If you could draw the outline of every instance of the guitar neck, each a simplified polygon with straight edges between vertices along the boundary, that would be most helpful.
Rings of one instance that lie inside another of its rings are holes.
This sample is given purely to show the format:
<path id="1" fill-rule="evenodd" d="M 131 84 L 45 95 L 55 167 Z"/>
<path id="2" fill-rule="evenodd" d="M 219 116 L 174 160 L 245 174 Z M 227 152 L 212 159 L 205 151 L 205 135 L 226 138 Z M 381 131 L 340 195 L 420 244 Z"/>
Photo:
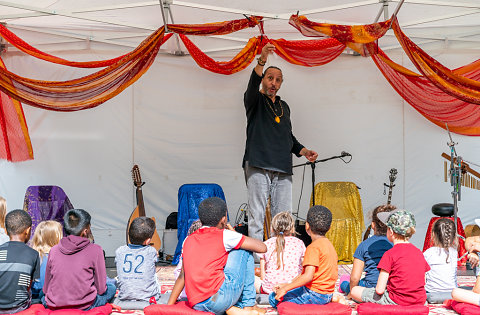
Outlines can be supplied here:
<path id="1" fill-rule="evenodd" d="M 145 211 L 144 203 L 143 198 L 142 188 L 141 187 L 137 187 L 136 192 L 137 203 L 139 210 L 139 216 L 146 216 Z"/>
<path id="2" fill-rule="evenodd" d="M 392 186 L 389 188 L 389 192 L 387 201 L 387 205 L 390 205 L 391 204 L 392 190 L 393 187 Z"/>

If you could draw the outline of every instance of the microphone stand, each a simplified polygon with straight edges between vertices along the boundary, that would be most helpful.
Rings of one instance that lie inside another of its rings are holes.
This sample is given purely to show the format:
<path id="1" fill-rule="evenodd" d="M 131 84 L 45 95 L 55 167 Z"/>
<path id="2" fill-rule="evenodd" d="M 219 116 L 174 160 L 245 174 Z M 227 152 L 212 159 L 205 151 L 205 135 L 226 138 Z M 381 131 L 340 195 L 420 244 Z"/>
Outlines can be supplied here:
<path id="1" fill-rule="evenodd" d="M 315 206 L 315 169 L 316 163 L 325 162 L 331 160 L 348 156 L 352 156 L 349 154 L 341 154 L 343 155 L 328 157 L 330 158 L 320 159 L 312 162 L 308 162 L 292 166 L 294 168 L 302 166 L 310 165 L 312 170 L 312 205 Z"/>
<path id="2" fill-rule="evenodd" d="M 461 201 L 461 178 L 462 174 L 461 171 L 462 157 L 458 156 L 455 149 L 455 144 L 459 144 L 454 142 L 451 136 L 450 132 L 448 128 L 448 124 L 446 124 L 446 129 L 447 129 L 450 140 L 447 144 L 450 148 L 451 153 L 450 164 L 450 178 L 451 186 L 453 186 L 452 196 L 453 200 L 454 208 L 454 220 L 455 232 L 457 235 L 457 221 L 458 205 L 458 201 Z"/>

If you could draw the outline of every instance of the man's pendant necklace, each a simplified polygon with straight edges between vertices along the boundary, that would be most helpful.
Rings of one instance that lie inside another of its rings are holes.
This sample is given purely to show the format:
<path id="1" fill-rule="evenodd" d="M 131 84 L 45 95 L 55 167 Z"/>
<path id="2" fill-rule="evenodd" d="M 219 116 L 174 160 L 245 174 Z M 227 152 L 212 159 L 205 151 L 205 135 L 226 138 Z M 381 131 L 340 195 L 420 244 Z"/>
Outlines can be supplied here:
<path id="1" fill-rule="evenodd" d="M 274 119 L 276 123 L 280 123 L 280 119 L 283 115 L 283 107 L 281 103 L 281 101 L 279 101 L 279 103 L 281 110 L 281 114 L 279 115 L 277 115 L 274 109 L 270 103 L 271 102 L 267 99 L 266 100 L 266 101 L 268 105 L 275 117 Z M 265 94 L 263 94 L 266 98 Z"/>

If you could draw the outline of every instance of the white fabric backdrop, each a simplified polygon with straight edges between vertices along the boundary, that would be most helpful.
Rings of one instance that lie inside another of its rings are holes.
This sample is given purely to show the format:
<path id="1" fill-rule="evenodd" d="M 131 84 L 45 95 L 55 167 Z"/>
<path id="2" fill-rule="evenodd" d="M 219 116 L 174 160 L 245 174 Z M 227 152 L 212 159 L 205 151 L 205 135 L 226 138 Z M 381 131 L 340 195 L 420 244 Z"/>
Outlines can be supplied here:
<path id="1" fill-rule="evenodd" d="M 147 214 L 156 217 L 160 233 L 169 212 L 176 211 L 178 187 L 185 183 L 213 182 L 223 186 L 232 222 L 241 203 L 248 202 L 241 164 L 244 149 L 246 120 L 242 100 L 244 90 L 253 65 L 246 70 L 231 76 L 218 75 L 199 68 L 189 56 L 181 57 L 161 55 L 143 77 L 120 95 L 95 109 L 71 113 L 57 113 L 24 106 L 36 160 L 16 164 L 0 161 L 0 194 L 7 199 L 9 210 L 22 207 L 25 190 L 29 185 L 58 185 L 64 189 L 75 207 L 85 209 L 92 214 L 94 236 L 110 257 L 124 241 L 126 222 L 135 205 L 134 189 L 130 173 L 133 163 L 139 164 L 145 185 L 143 189 Z M 448 151 L 446 131 L 430 123 L 400 98 L 368 58 L 343 56 L 323 67 L 305 68 L 288 64 L 274 55 L 269 62 L 283 68 L 285 80 L 279 93 L 291 106 L 294 133 L 301 143 L 317 151 L 320 159 L 336 155 L 345 150 L 353 155 L 352 163 L 345 164 L 339 160 L 318 164 L 316 171 L 317 181 L 353 181 L 359 186 L 365 215 L 377 205 L 386 202 L 383 183 L 388 181 L 389 170 L 394 166 L 399 172 L 391 203 L 414 212 L 417 220 L 417 232 L 411 241 L 422 248 L 427 224 L 432 216 L 431 205 L 441 202 L 451 202 L 451 186 L 443 181 L 443 159 L 440 154 Z M 85 74 L 86 70 L 57 66 L 13 52 L 3 57 L 8 69 L 22 75 L 49 80 L 63 80 Z M 463 188 L 459 214 L 464 225 L 472 223 L 478 212 L 479 191 Z M 435 57 L 450 67 L 460 66 L 478 58 L 476 51 L 437 51 Z M 452 135 L 458 143 L 457 152 L 466 159 L 479 163 L 480 149 L 478 138 Z M 83 54 L 62 51 L 62 57 L 72 60 L 105 59 L 119 54 L 106 55 L 93 51 Z M 300 216 L 305 217 L 311 190 L 310 168 L 306 168 L 303 199 L 300 204 Z M 294 211 L 296 210 L 301 187 L 302 169 L 296 169 L 294 177 Z M 304 163 L 304 159 L 294 158 L 294 164 Z M 399 54 L 392 54 L 400 62 Z"/>

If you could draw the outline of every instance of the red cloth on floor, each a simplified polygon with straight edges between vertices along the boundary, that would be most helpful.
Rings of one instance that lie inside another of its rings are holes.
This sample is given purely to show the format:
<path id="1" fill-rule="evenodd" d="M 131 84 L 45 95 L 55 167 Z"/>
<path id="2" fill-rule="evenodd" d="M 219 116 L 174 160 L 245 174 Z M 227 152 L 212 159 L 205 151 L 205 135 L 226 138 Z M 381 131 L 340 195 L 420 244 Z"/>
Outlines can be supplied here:
<path id="1" fill-rule="evenodd" d="M 413 305 L 409 306 L 399 305 L 384 305 L 372 303 L 362 303 L 357 306 L 357 311 L 358 315 L 376 315 L 380 314 L 385 315 L 401 315 L 422 314 L 429 315 L 429 308 L 424 305 Z"/>
<path id="2" fill-rule="evenodd" d="M 45 309 L 42 304 L 35 304 L 26 310 L 16 313 L 18 315 L 107 315 L 112 313 L 112 306 L 109 304 L 86 311 L 75 309 L 69 309 L 55 310 Z"/>
<path id="3" fill-rule="evenodd" d="M 190 307 L 187 303 L 182 301 L 177 303 L 174 305 L 162 305 L 156 304 L 148 306 L 144 308 L 144 314 L 147 315 L 201 315 L 199 314 L 207 315 L 205 314 L 215 315 L 215 314 L 208 312 L 197 311 Z"/>
<path id="4" fill-rule="evenodd" d="M 462 315 L 475 315 L 480 314 L 480 306 L 475 305 L 467 303 L 461 303 L 454 301 L 453 302 L 451 306 L 456 312 Z"/>
<path id="5" fill-rule="evenodd" d="M 282 302 L 277 305 L 278 314 L 281 315 L 319 315 L 323 314 L 327 315 L 349 315 L 353 312 L 350 306 L 337 303 L 329 303 L 324 305 L 308 304 L 298 304 L 290 302 Z"/>
<path id="6" fill-rule="evenodd" d="M 423 252 L 424 252 L 430 247 L 434 246 L 432 236 L 432 229 L 435 222 L 440 219 L 443 218 L 449 219 L 453 221 L 453 217 L 432 217 L 429 224 L 426 234 L 424 243 Z M 459 258 L 466 253 L 465 244 L 463 239 L 459 238 L 458 255 Z M 457 234 L 465 238 L 465 233 L 461 221 L 459 217 L 457 217 Z M 467 255 L 458 261 L 458 265 L 465 265 L 467 259 Z"/>

